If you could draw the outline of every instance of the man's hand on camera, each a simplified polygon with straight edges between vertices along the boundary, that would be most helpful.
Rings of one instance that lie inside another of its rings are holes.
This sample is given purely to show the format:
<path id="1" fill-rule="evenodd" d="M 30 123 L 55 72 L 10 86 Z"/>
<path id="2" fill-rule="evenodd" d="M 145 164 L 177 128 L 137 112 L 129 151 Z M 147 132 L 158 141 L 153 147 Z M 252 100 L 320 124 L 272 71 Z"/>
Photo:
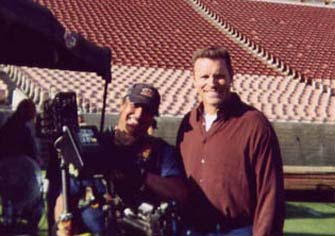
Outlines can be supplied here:
<path id="1" fill-rule="evenodd" d="M 61 221 L 57 222 L 57 230 L 56 235 L 59 236 L 72 236 L 74 235 L 73 231 L 73 227 L 72 223 L 74 223 L 70 220 L 68 221 Z"/>

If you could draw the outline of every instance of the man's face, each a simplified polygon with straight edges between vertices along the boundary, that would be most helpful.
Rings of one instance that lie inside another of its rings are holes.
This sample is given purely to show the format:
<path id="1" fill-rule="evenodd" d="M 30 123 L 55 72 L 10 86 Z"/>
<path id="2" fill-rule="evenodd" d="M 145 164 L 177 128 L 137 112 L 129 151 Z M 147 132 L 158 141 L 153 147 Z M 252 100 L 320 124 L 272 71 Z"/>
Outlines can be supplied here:
<path id="1" fill-rule="evenodd" d="M 200 99 L 203 103 L 206 112 L 216 112 L 219 105 L 223 102 L 228 98 L 230 94 L 230 90 L 232 79 L 231 74 L 230 76 L 226 63 L 223 61 L 225 60 L 204 58 L 200 58 L 196 60 L 194 66 L 193 77 L 193 81 L 198 93 Z"/>
<path id="2" fill-rule="evenodd" d="M 142 136 L 147 132 L 148 127 L 152 124 L 154 116 L 154 114 L 148 110 L 146 106 L 139 104 L 135 104 L 130 101 L 127 97 L 125 101 L 121 106 L 120 116 L 119 119 L 118 128 L 122 131 L 135 138 Z"/>

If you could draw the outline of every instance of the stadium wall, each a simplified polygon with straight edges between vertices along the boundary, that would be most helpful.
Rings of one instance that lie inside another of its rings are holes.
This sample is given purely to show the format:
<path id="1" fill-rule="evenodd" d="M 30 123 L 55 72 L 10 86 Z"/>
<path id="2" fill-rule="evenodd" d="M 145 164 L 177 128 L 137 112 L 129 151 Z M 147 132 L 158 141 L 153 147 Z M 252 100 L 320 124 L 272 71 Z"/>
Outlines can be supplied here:
<path id="1" fill-rule="evenodd" d="M 325 124 L 305 123 L 301 122 L 297 123 L 289 122 L 272 122 L 280 143 L 284 165 L 291 166 L 303 166 L 318 167 L 324 166 L 335 167 L 335 124 Z M 167 117 L 158 117 L 157 122 L 158 126 L 155 135 L 163 138 L 169 143 L 174 145 L 181 118 Z M 84 116 L 87 124 L 100 127 L 100 115 L 96 114 L 85 114 Z M 105 124 L 105 128 L 115 126 L 118 116 L 116 115 L 106 115 Z M 7 109 L 0 112 L 0 125 L 4 122 L 10 113 Z"/>
<path id="2" fill-rule="evenodd" d="M 324 166 L 330 166 L 335 167 L 335 124 L 321 124 L 297 122 L 272 122 L 273 126 L 276 131 L 280 144 L 283 157 L 284 165 L 301 166 L 309 166 L 313 167 Z M 157 117 L 158 128 L 155 132 L 155 135 L 163 138 L 171 144 L 175 144 L 176 137 L 178 128 L 182 118 L 166 117 Z M 100 123 L 99 116 L 94 114 L 87 114 L 84 118 L 88 124 L 93 124 L 99 127 Z M 113 127 L 117 120 L 117 115 L 106 115 L 105 127 Z"/>

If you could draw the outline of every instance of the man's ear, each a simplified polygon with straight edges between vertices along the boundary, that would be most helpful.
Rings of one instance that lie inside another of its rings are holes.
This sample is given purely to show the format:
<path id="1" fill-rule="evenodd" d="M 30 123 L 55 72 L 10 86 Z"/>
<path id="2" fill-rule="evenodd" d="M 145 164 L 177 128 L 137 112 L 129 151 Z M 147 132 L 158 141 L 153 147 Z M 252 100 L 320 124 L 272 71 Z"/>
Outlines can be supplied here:
<path id="1" fill-rule="evenodd" d="M 234 79 L 233 81 L 233 76 L 235 75 L 228 73 L 230 74 L 229 77 L 230 75 L 229 80 L 229 84 L 232 86 Z"/>
<path id="2" fill-rule="evenodd" d="M 190 73 L 190 76 L 192 80 L 195 80 L 195 76 L 194 69 L 192 69 Z"/>

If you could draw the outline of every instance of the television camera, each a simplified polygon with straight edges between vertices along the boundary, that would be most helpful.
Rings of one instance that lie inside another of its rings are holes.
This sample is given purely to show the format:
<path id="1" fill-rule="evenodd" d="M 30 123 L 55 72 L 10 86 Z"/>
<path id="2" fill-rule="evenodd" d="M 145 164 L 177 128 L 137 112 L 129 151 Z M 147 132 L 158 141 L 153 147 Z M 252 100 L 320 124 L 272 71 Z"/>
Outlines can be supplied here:
<path id="1" fill-rule="evenodd" d="M 93 206 L 101 208 L 104 216 L 104 227 L 101 232 L 109 227 L 110 222 L 116 222 L 116 226 L 122 235 L 157 236 L 175 236 L 180 235 L 180 219 L 175 203 L 162 203 L 157 206 L 152 205 L 148 203 L 142 203 L 137 209 L 131 208 L 124 203 L 122 199 L 114 199 L 111 201 L 105 198 L 105 194 L 109 194 L 114 197 L 115 195 L 106 177 L 104 172 L 99 172 L 99 169 L 94 169 L 95 162 L 104 161 L 100 159 L 102 147 L 99 141 L 99 132 L 95 126 L 79 126 L 77 113 L 76 96 L 73 92 L 57 94 L 54 99 L 45 102 L 44 109 L 44 113 L 41 120 L 41 135 L 46 136 L 53 137 L 54 141 L 54 146 L 58 154 L 61 161 L 60 166 L 62 181 L 63 204 L 64 209 L 59 220 L 66 221 L 71 220 L 74 216 L 68 204 L 70 196 L 69 192 L 69 173 L 74 178 L 90 182 L 95 184 L 82 187 L 86 189 L 80 190 L 85 193 L 85 197 L 80 199 L 77 206 L 79 210 L 84 210 Z M 97 188 L 104 189 L 98 191 Z"/>
<path id="2" fill-rule="evenodd" d="M 118 221 L 121 231 L 124 235 L 153 236 L 178 236 L 182 234 L 181 227 L 181 220 L 179 216 L 175 202 L 162 202 L 159 206 L 155 207 L 153 205 L 144 202 L 140 205 L 136 211 L 127 207 L 123 210 L 123 214 L 119 217 Z"/>
<path id="3" fill-rule="evenodd" d="M 78 208 L 100 207 L 105 217 L 104 221 L 106 224 L 105 226 L 107 229 L 110 222 L 116 222 L 116 228 L 120 231 L 121 235 L 128 236 L 132 235 L 143 236 L 178 236 L 181 232 L 181 220 L 177 211 L 177 207 L 175 202 L 168 203 L 164 202 L 157 206 L 152 205 L 149 203 L 143 203 L 136 209 L 130 208 L 120 199 L 107 200 L 105 196 L 97 196 L 96 193 L 100 191 L 94 191 L 95 186 L 86 186 L 85 193 L 85 197 L 81 199 L 78 204 Z M 56 140 L 55 147 L 61 151 L 64 160 L 63 164 L 68 166 L 72 165 L 80 171 L 84 168 L 85 162 L 82 156 L 85 147 L 99 145 L 95 143 L 94 132 L 90 129 L 86 128 L 74 134 L 65 125 L 63 129 L 63 134 L 60 139 Z M 64 211 L 60 219 L 67 221 L 73 217 L 68 208 L 66 193 L 68 192 L 67 187 L 66 172 L 66 168 L 62 166 L 63 187 L 64 203 Z M 94 182 L 99 181 L 105 190 L 104 195 L 110 193 L 107 182 L 104 176 L 95 174 L 90 178 L 95 178 Z M 112 192 L 111 196 L 115 196 Z"/>

